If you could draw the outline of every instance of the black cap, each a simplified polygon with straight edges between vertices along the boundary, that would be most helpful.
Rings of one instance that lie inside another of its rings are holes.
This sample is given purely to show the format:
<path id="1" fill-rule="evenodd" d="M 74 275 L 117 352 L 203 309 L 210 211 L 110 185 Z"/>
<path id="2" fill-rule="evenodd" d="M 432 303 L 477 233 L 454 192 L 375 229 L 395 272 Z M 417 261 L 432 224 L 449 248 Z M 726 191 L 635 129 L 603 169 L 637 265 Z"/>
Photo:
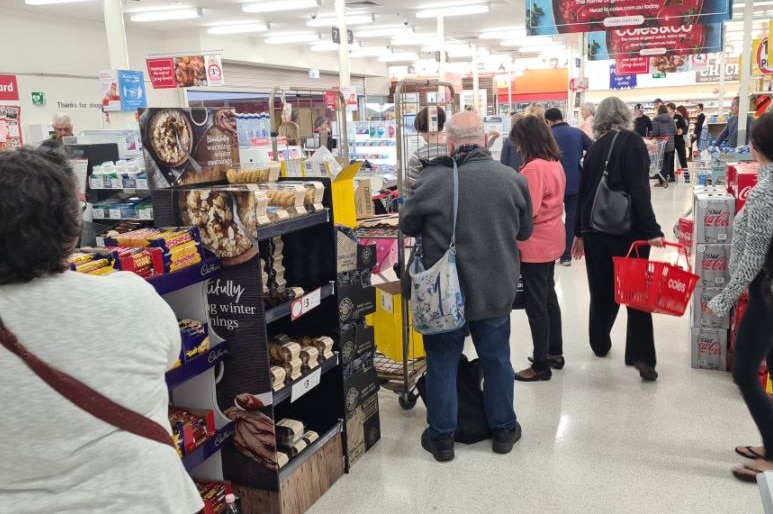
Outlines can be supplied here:
<path id="1" fill-rule="evenodd" d="M 654 102 L 655 103 L 663 103 L 662 99 L 658 98 L 656 98 Z"/>
<path id="2" fill-rule="evenodd" d="M 545 119 L 548 121 L 562 121 L 563 117 L 561 111 L 557 108 L 549 108 L 545 113 Z"/>
<path id="3" fill-rule="evenodd" d="M 638 103 L 636 105 L 635 103 L 634 110 L 642 110 L 642 104 Z"/>

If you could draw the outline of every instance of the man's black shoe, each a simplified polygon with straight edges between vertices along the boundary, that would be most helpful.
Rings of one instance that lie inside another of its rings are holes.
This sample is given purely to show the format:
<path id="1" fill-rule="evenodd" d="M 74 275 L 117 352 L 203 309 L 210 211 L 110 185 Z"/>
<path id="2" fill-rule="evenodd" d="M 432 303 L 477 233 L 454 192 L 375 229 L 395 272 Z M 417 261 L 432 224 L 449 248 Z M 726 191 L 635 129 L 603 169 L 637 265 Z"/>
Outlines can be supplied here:
<path id="1" fill-rule="evenodd" d="M 493 450 L 495 453 L 504 454 L 510 453 L 515 443 L 521 438 L 522 432 L 521 425 L 517 421 L 514 429 L 502 429 L 493 431 Z"/>
<path id="2" fill-rule="evenodd" d="M 454 437 L 452 436 L 442 437 L 434 439 L 430 437 L 429 428 L 428 428 L 422 433 L 421 440 L 421 444 L 424 449 L 432 454 L 436 461 L 441 462 L 446 462 L 454 459 Z"/>

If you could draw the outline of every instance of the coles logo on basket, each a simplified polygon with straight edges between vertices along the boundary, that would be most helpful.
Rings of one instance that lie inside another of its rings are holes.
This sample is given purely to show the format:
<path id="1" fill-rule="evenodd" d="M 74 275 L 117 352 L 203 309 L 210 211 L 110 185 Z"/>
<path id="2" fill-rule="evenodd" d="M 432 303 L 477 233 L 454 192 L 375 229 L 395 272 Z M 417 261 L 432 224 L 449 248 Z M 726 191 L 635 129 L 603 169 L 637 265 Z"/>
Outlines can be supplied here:
<path id="1" fill-rule="evenodd" d="M 668 288 L 682 293 L 686 292 L 687 288 L 687 284 L 681 281 L 673 279 L 669 279 L 667 283 Z"/>

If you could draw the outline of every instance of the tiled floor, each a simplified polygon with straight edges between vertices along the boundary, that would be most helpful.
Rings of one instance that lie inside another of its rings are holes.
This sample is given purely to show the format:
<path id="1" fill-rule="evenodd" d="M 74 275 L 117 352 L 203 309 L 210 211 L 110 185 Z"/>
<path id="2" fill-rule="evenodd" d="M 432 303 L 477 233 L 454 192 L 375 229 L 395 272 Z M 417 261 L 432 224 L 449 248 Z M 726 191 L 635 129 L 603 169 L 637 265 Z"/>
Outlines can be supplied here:
<path id="1" fill-rule="evenodd" d="M 382 440 L 310 510 L 314 513 L 522 513 L 526 512 L 661 513 L 762 513 L 757 486 L 738 482 L 730 473 L 731 467 L 743 460 L 732 452 L 736 444 L 759 444 L 759 435 L 728 373 L 690 370 L 688 320 L 657 315 L 655 321 L 660 379 L 655 383 L 642 383 L 636 371 L 623 365 L 625 315 L 621 316 L 614 330 L 615 343 L 608 359 L 595 358 L 587 345 L 587 284 L 583 263 L 556 270 L 562 310 L 567 368 L 554 373 L 552 381 L 537 383 L 516 383 L 516 410 L 524 435 L 511 454 L 503 456 L 491 453 L 489 441 L 470 446 L 456 444 L 456 460 L 446 464 L 437 463 L 420 447 L 419 438 L 425 424 L 425 410 L 421 400 L 413 411 L 402 411 L 393 392 L 380 392 Z M 676 218 L 690 205 L 689 189 L 653 190 L 653 201 L 663 229 L 669 236 Z M 512 360 L 516 370 L 526 367 L 531 348 L 531 338 L 524 312 L 513 313 Z"/>

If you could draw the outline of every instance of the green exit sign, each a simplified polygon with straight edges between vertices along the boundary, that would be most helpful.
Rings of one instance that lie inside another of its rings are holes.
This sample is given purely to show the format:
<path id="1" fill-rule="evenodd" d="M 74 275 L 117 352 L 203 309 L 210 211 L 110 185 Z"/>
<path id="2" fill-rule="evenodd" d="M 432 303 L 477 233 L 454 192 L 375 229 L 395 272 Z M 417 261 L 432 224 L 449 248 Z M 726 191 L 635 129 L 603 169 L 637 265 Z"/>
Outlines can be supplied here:
<path id="1" fill-rule="evenodd" d="M 41 105 L 41 106 L 46 104 L 46 97 L 44 92 L 31 92 L 31 97 L 33 106 L 34 105 Z"/>

